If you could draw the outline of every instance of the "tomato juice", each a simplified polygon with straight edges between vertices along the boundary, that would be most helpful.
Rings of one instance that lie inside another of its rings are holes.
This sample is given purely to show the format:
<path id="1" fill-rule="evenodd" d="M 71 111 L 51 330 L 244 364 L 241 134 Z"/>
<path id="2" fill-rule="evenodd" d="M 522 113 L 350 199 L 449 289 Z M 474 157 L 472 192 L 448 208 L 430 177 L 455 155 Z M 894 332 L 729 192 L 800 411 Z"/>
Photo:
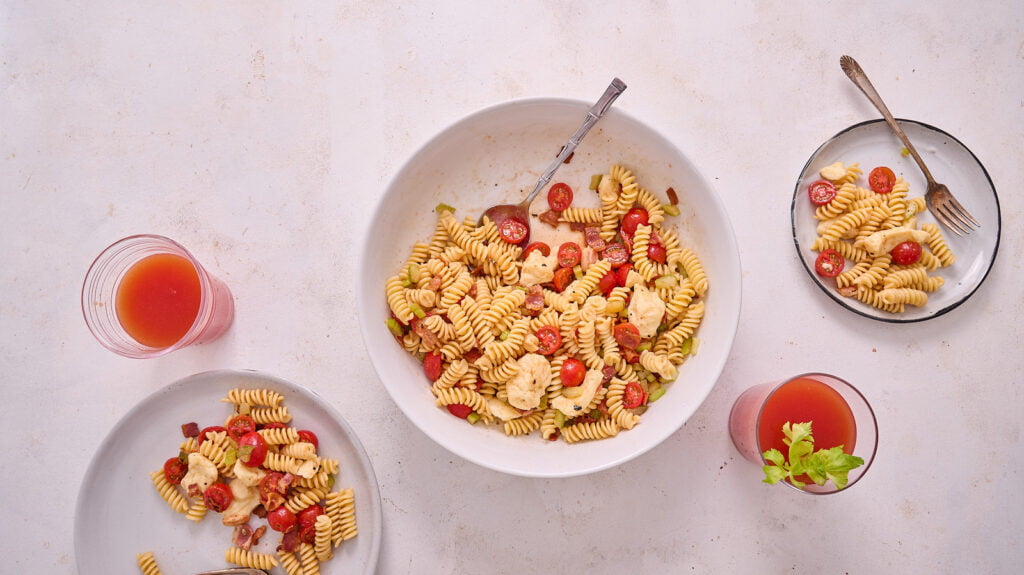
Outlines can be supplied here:
<path id="1" fill-rule="evenodd" d="M 763 405 L 758 422 L 758 442 L 762 452 L 773 448 L 777 449 L 784 455 L 788 454 L 788 448 L 783 441 L 782 427 L 786 422 L 797 423 L 812 422 L 812 432 L 815 450 L 826 449 L 842 445 L 845 453 L 853 454 L 857 435 L 857 427 L 853 412 L 846 400 L 833 387 L 809 377 L 799 377 L 778 387 Z"/>
<path id="2" fill-rule="evenodd" d="M 199 312 L 202 292 L 199 274 L 195 266 L 188 258 L 173 253 L 157 253 L 141 259 L 126 271 L 117 288 L 115 300 L 117 319 L 127 334 L 141 344 L 156 348 L 167 348 L 183 338 L 195 322 Z"/>

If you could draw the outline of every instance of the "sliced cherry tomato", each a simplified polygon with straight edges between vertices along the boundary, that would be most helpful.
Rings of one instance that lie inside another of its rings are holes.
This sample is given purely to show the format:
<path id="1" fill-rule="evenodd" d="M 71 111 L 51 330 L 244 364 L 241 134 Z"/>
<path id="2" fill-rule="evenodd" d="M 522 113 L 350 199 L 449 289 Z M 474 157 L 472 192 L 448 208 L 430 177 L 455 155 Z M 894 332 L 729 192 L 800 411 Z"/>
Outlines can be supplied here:
<path id="1" fill-rule="evenodd" d="M 617 278 L 614 270 L 609 270 L 598 282 L 597 287 L 602 294 L 607 297 L 617 285 Z"/>
<path id="2" fill-rule="evenodd" d="M 627 383 L 623 394 L 622 401 L 623 408 L 631 409 L 636 408 L 644 404 L 646 400 L 646 394 L 638 382 L 632 381 Z"/>
<path id="3" fill-rule="evenodd" d="M 815 269 L 818 274 L 824 277 L 834 277 L 841 273 L 845 265 L 844 257 L 837 251 L 832 249 L 825 249 L 820 252 L 815 261 Z"/>
<path id="4" fill-rule="evenodd" d="M 570 186 L 564 183 L 555 183 L 549 190 L 547 198 L 550 208 L 555 211 L 563 211 L 569 207 L 573 200 L 573 192 Z"/>
<path id="5" fill-rule="evenodd" d="M 641 343 L 641 338 L 639 330 L 637 326 L 629 322 L 624 322 L 616 325 L 613 329 L 613 336 L 615 340 L 622 349 L 633 350 Z"/>
<path id="6" fill-rule="evenodd" d="M 523 252 L 522 257 L 523 260 L 527 259 L 532 251 L 540 251 L 542 255 L 546 257 L 550 255 L 551 249 L 549 245 L 543 242 L 534 242 L 529 244 Z"/>
<path id="7" fill-rule="evenodd" d="M 623 244 L 619 243 L 611 243 L 601 253 L 601 259 L 608 261 L 613 268 L 619 268 L 624 265 L 629 261 L 630 254 Z"/>
<path id="8" fill-rule="evenodd" d="M 537 352 L 543 355 L 551 355 L 562 346 L 562 340 L 560 332 L 556 327 L 550 325 L 546 325 L 541 327 L 535 332 L 540 344 Z"/>
<path id="9" fill-rule="evenodd" d="M 833 200 L 837 193 L 835 185 L 831 182 L 827 180 L 819 180 L 810 184 L 808 188 L 808 193 L 810 201 L 817 206 L 827 205 Z"/>
<path id="10" fill-rule="evenodd" d="M 248 433 L 256 431 L 256 424 L 252 417 L 245 415 L 238 415 L 229 420 L 227 427 L 228 436 L 236 442 L 243 436 Z"/>
<path id="11" fill-rule="evenodd" d="M 300 526 L 297 532 L 297 537 L 299 541 L 303 543 L 314 544 L 316 532 L 315 525 L 309 525 L 307 526 Z"/>
<path id="12" fill-rule="evenodd" d="M 896 181 L 896 177 L 894 173 L 890 168 L 884 166 L 880 166 L 875 168 L 870 172 L 868 180 L 870 188 L 877 193 L 885 194 L 891 192 Z"/>
<path id="13" fill-rule="evenodd" d="M 237 456 L 238 460 L 248 467 L 258 467 L 263 464 L 267 453 L 267 445 L 263 437 L 257 432 L 253 431 L 242 436 L 238 441 L 238 452 Z"/>
<path id="14" fill-rule="evenodd" d="M 223 512 L 230 504 L 233 498 L 230 488 L 226 484 L 217 482 L 210 485 L 203 493 L 203 498 L 207 508 L 216 512 Z"/>
<path id="15" fill-rule="evenodd" d="M 163 466 L 163 470 L 165 477 L 169 483 L 177 485 L 181 482 L 182 478 L 188 473 L 188 464 L 179 457 L 175 457 L 167 460 Z"/>
<path id="16" fill-rule="evenodd" d="M 261 502 L 267 511 L 272 511 L 284 503 L 285 497 L 289 490 L 290 480 L 282 472 L 270 471 L 260 481 L 258 488 Z"/>
<path id="17" fill-rule="evenodd" d="M 526 223 L 516 218 L 510 217 L 502 222 L 499 227 L 499 234 L 502 239 L 508 243 L 513 244 L 518 244 L 524 241 L 527 237 L 529 233 L 529 228 Z"/>
<path id="18" fill-rule="evenodd" d="M 295 528 L 297 523 L 297 515 L 285 506 L 280 506 L 267 514 L 267 521 L 270 527 L 276 531 L 283 533 L 287 532 Z"/>
<path id="19" fill-rule="evenodd" d="M 582 250 L 578 244 L 574 242 L 565 242 L 558 248 L 557 257 L 559 266 L 566 268 L 572 268 L 580 263 L 582 256 Z"/>
<path id="20" fill-rule="evenodd" d="M 619 267 L 616 272 L 618 286 L 625 287 L 626 285 L 629 272 L 633 269 L 633 263 L 626 263 Z"/>
<path id="21" fill-rule="evenodd" d="M 667 251 L 663 245 L 651 243 L 648 247 L 647 254 L 648 258 L 660 264 L 665 264 L 667 257 Z"/>
<path id="22" fill-rule="evenodd" d="M 561 292 L 571 283 L 575 276 L 572 268 L 562 267 L 555 271 L 553 279 L 553 285 L 556 291 Z"/>
<path id="23" fill-rule="evenodd" d="M 298 430 L 297 434 L 301 441 L 307 442 L 313 444 L 318 450 L 319 446 L 318 438 L 315 433 L 309 430 Z"/>
<path id="24" fill-rule="evenodd" d="M 625 236 L 630 238 L 634 235 L 636 230 L 639 225 L 649 225 L 649 215 L 646 209 L 642 208 L 631 208 L 623 217 L 620 226 L 621 233 Z"/>
<path id="25" fill-rule="evenodd" d="M 299 527 L 304 527 L 314 525 L 317 517 L 325 513 L 324 508 L 318 504 L 314 504 L 297 513 L 297 519 Z"/>
<path id="26" fill-rule="evenodd" d="M 423 366 L 426 376 L 433 382 L 440 378 L 442 371 L 442 356 L 437 352 L 429 352 L 424 356 Z"/>
<path id="27" fill-rule="evenodd" d="M 208 432 L 222 432 L 227 431 L 225 427 L 221 426 L 209 426 L 201 430 L 198 439 L 198 444 L 201 445 L 206 440 L 206 436 Z"/>
<path id="28" fill-rule="evenodd" d="M 912 241 L 907 241 L 896 245 L 890 252 L 892 259 L 892 263 L 899 265 L 910 265 L 915 263 L 920 259 L 922 252 L 922 247 L 919 243 Z"/>
<path id="29" fill-rule="evenodd" d="M 446 406 L 449 412 L 453 415 L 460 418 L 465 419 L 473 412 L 472 408 L 467 405 L 463 404 L 451 404 Z"/>
<path id="30" fill-rule="evenodd" d="M 574 358 L 567 358 L 561 366 L 559 374 L 561 383 L 563 387 L 575 387 L 580 385 L 584 379 L 587 371 L 586 365 L 581 360 Z"/>

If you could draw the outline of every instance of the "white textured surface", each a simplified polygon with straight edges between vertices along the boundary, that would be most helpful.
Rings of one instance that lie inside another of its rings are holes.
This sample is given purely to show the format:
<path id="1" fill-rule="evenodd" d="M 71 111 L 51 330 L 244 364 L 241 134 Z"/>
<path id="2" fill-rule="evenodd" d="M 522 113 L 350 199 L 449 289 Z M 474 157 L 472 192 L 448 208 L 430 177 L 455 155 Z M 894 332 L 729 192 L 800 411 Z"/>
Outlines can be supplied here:
<path id="1" fill-rule="evenodd" d="M 863 3 L 855 9 L 832 2 L 637 3 L 626 10 L 597 2 L 302 4 L 301 9 L 276 2 L 4 2 L 0 9 L 0 332 L 1 422 L 9 468 L 0 495 L 5 570 L 22 573 L 73 573 L 72 516 L 79 483 L 96 445 L 127 410 L 151 392 L 185 375 L 213 368 L 254 368 L 312 387 L 334 404 L 362 438 L 380 479 L 385 525 L 379 573 L 528 572 L 1010 573 L 1019 570 L 1024 511 L 1021 432 L 1024 319 L 1020 182 L 1024 180 L 1024 14 L 1013 1 Z M 591 100 L 617 74 L 630 86 L 616 105 L 663 131 L 711 178 L 734 220 L 744 268 L 744 308 L 733 354 L 716 389 L 690 422 L 658 448 L 616 469 L 568 480 L 532 480 L 507 476 L 455 459 L 408 424 L 375 378 L 358 331 L 353 294 L 356 255 L 367 217 L 397 165 L 432 134 L 470 111 L 511 98 L 549 95 Z M 975 297 L 952 313 L 924 324 L 892 326 L 845 313 L 808 282 L 792 248 L 787 211 L 794 181 L 809 154 L 825 139 L 852 123 L 878 115 L 838 70 L 842 52 L 857 57 L 896 114 L 940 127 L 963 141 L 985 164 L 1003 201 L 1003 238 L 995 268 Z M 115 238 L 138 232 L 165 233 L 186 245 L 235 291 L 238 321 L 222 341 L 146 362 L 118 358 L 91 340 L 78 308 L 79 284 L 92 257 Z M 729 406 L 752 383 L 813 369 L 835 370 L 861 386 L 879 413 L 880 448 L 873 468 L 861 483 L 839 497 L 813 498 L 761 484 L 758 468 L 738 458 L 725 432 Z"/>

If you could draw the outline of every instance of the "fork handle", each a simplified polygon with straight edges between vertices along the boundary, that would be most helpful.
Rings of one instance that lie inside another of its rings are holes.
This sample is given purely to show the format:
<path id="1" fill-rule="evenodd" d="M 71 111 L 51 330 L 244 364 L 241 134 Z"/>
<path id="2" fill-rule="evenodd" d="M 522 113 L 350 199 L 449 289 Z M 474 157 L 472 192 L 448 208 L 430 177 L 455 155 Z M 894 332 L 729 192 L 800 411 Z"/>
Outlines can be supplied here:
<path id="1" fill-rule="evenodd" d="M 881 113 L 887 123 L 904 145 L 916 162 L 924 174 L 929 185 L 933 184 L 934 180 L 929 170 L 908 138 L 901 127 L 894 118 L 859 64 L 851 56 L 843 55 L 840 59 L 840 65 L 844 72 L 849 78 L 865 95 L 868 99 Z"/>

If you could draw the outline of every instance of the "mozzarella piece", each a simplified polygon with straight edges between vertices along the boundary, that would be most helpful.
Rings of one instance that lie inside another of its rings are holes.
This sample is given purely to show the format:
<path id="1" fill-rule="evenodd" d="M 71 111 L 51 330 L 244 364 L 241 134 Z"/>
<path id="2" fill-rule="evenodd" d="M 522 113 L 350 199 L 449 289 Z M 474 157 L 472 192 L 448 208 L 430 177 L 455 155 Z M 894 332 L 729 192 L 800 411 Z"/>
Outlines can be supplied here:
<path id="1" fill-rule="evenodd" d="M 819 171 L 819 175 L 823 178 L 832 181 L 838 181 L 846 175 L 847 169 L 843 162 L 838 161 L 830 165 L 824 167 Z"/>
<path id="2" fill-rule="evenodd" d="M 217 481 L 219 474 L 216 465 L 204 456 L 197 452 L 193 452 L 188 454 L 188 470 L 186 474 L 182 479 L 181 484 L 188 492 L 191 497 L 195 497 L 196 489 L 200 495 L 211 485 Z"/>
<path id="3" fill-rule="evenodd" d="M 238 480 L 249 486 L 257 486 L 266 474 L 266 471 L 257 467 L 250 467 L 246 465 L 240 460 L 236 460 L 234 467 L 234 473 Z"/>
<path id="4" fill-rule="evenodd" d="M 541 399 L 551 381 L 551 367 L 547 359 L 538 354 L 527 353 L 517 361 L 519 368 L 514 377 L 506 383 L 506 387 L 509 404 L 514 407 L 526 410 L 538 407 Z"/>
<path id="5" fill-rule="evenodd" d="M 890 228 L 892 229 L 881 230 L 873 233 L 866 238 L 863 245 L 866 250 L 873 256 L 878 256 L 889 252 L 898 244 L 908 241 L 914 241 L 920 243 L 928 241 L 928 233 L 922 230 L 916 230 L 905 227 Z"/>
<path id="6" fill-rule="evenodd" d="M 601 384 L 604 374 L 599 370 L 588 370 L 581 385 L 576 387 L 563 388 L 562 395 L 551 400 L 550 406 L 560 411 L 570 419 L 582 414 L 584 409 L 589 406 Z"/>
<path id="7" fill-rule="evenodd" d="M 557 259 L 555 255 L 545 256 L 538 250 L 533 250 L 524 261 L 520 276 L 520 284 L 527 287 L 549 282 L 553 280 L 554 273 L 557 268 Z"/>
<path id="8" fill-rule="evenodd" d="M 246 484 L 246 482 L 240 478 L 235 478 L 230 481 L 229 486 L 232 496 L 232 501 L 222 514 L 222 523 L 229 526 L 234 525 L 239 525 L 247 522 L 252 511 L 260 502 L 259 492 L 258 488 Z"/>
<path id="9" fill-rule="evenodd" d="M 522 413 L 501 400 L 494 397 L 488 397 L 487 400 L 488 407 L 492 415 L 503 421 L 514 419 L 521 417 Z"/>
<path id="10" fill-rule="evenodd" d="M 655 335 L 665 313 L 666 305 L 656 293 L 649 290 L 641 284 L 635 287 L 628 309 L 629 321 L 637 327 L 642 338 L 648 338 Z"/>

